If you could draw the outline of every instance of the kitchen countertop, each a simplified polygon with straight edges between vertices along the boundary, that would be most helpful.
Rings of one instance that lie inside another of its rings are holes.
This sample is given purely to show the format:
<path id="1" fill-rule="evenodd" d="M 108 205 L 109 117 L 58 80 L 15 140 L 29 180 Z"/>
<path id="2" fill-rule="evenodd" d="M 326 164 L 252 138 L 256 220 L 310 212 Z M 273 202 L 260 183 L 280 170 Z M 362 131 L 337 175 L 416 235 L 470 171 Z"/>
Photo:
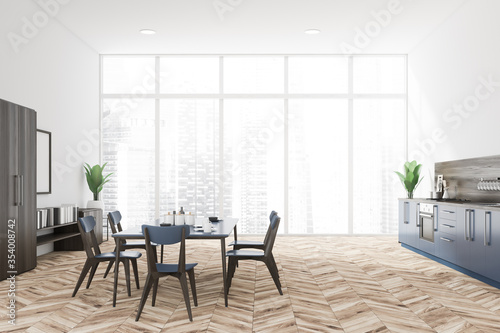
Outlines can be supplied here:
<path id="1" fill-rule="evenodd" d="M 445 205 L 460 206 L 465 206 L 468 208 L 472 208 L 485 210 L 492 211 L 500 211 L 500 203 L 485 203 L 481 202 L 463 201 L 458 201 L 453 199 L 451 200 L 442 200 L 423 198 L 415 198 L 411 199 L 407 198 L 398 198 L 398 200 L 409 201 L 414 202 L 425 203 Z"/>

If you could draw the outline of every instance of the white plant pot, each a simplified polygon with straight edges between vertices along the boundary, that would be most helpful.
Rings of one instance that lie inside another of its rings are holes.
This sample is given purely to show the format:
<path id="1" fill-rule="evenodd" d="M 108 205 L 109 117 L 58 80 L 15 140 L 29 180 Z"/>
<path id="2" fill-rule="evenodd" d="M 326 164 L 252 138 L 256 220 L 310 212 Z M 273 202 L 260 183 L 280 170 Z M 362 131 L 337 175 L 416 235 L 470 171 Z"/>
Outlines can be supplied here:
<path id="1" fill-rule="evenodd" d="M 104 202 L 100 200 L 89 200 L 87 203 L 87 208 L 98 208 L 102 210 L 104 213 Z"/>

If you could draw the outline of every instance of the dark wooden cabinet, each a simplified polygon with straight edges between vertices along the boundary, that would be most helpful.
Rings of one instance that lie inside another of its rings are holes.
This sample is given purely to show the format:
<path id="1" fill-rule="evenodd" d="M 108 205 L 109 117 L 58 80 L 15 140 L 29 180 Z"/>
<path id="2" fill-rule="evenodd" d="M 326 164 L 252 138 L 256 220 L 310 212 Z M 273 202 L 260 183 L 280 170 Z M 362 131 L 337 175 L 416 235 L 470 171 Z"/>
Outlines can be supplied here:
<path id="1" fill-rule="evenodd" d="M 54 251 L 77 251 L 84 250 L 83 244 L 76 220 L 72 222 L 54 226 L 41 229 L 38 230 L 40 231 L 53 229 L 53 233 L 37 237 L 37 245 L 41 245 L 49 243 L 54 243 Z M 103 242 L 102 209 L 96 209 L 78 208 L 78 217 L 94 216 L 96 223 L 95 233 L 99 244 Z"/>
<path id="2" fill-rule="evenodd" d="M 0 280 L 4 280 L 13 272 L 17 274 L 36 268 L 36 111 L 29 109 L 0 99 L 0 184 L 1 188 L 0 199 Z"/>

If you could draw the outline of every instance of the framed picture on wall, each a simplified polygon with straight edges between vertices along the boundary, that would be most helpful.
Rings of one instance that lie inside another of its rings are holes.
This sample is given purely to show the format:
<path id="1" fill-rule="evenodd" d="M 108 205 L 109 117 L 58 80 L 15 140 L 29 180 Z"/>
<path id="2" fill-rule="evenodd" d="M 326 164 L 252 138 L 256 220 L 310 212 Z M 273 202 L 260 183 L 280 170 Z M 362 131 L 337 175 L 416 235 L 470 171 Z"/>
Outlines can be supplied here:
<path id="1" fill-rule="evenodd" d="M 51 194 L 51 158 L 52 160 L 51 151 L 51 132 L 46 131 L 37 129 L 37 194 Z"/>

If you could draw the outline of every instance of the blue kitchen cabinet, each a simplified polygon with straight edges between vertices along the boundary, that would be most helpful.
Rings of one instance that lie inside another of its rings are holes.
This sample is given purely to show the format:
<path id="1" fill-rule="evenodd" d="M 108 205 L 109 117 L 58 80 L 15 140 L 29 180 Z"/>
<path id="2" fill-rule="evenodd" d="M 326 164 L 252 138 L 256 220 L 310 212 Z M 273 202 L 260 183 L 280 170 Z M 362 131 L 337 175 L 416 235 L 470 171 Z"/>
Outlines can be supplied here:
<path id="1" fill-rule="evenodd" d="M 418 248 L 419 234 L 419 223 L 418 219 L 419 203 L 411 201 L 409 207 L 409 224 L 407 224 L 407 231 L 406 240 L 408 245 L 413 247 Z"/>
<path id="2" fill-rule="evenodd" d="M 484 275 L 487 277 L 500 282 L 500 216 L 500 212 L 496 211 L 484 211 L 484 220 L 480 221 L 484 224 L 484 234 L 485 236 L 483 245 L 485 246 L 485 264 Z"/>
<path id="3" fill-rule="evenodd" d="M 488 283 L 495 281 L 494 287 L 500 284 L 500 211 L 495 208 L 491 208 L 475 204 L 467 205 L 439 204 L 434 206 L 433 214 L 434 242 L 420 237 L 420 229 L 419 224 L 423 222 L 419 219 L 420 204 L 415 201 L 399 200 L 399 238 L 400 242 L 444 260 L 452 264 L 467 269 L 466 273 Z M 429 226 L 429 220 L 425 224 Z"/>
<path id="4" fill-rule="evenodd" d="M 457 244 L 455 235 L 450 235 L 442 233 L 439 233 L 438 237 L 435 241 L 437 252 L 436 256 L 451 263 L 455 263 L 457 259 L 457 248 L 456 244 Z"/>
<path id="5" fill-rule="evenodd" d="M 470 227 L 469 241 L 471 246 L 470 268 L 469 269 L 473 271 L 482 275 L 486 275 L 486 248 L 484 244 L 484 231 L 485 211 L 478 209 L 471 210 Z"/>
<path id="6" fill-rule="evenodd" d="M 436 246 L 436 256 L 449 262 L 455 263 L 457 258 L 456 225 L 456 218 L 457 208 L 454 206 L 447 206 L 439 205 L 437 219 L 438 217 L 438 227 L 434 238 Z"/>
<path id="7" fill-rule="evenodd" d="M 409 216 L 410 206 L 410 202 L 409 202 L 401 200 L 399 202 L 399 215 L 398 228 L 399 226 L 398 235 L 398 239 L 400 243 L 407 244 L 408 227 L 410 222 Z"/>
<path id="8" fill-rule="evenodd" d="M 470 245 L 468 237 L 468 224 L 467 220 L 468 218 L 469 210 L 464 208 L 459 208 L 456 212 L 456 221 L 457 219 L 456 228 L 456 237 L 457 251 L 456 264 L 467 269 L 470 265 Z"/>
<path id="9" fill-rule="evenodd" d="M 485 210 L 462 208 L 457 210 L 457 259 L 456 264 L 462 267 L 483 275 L 486 273 L 486 248 L 484 245 L 484 222 Z"/>
<path id="10" fill-rule="evenodd" d="M 399 220 L 398 224 L 399 228 L 398 235 L 398 239 L 400 243 L 406 244 L 415 248 L 419 248 L 419 237 L 418 214 L 418 207 L 419 203 L 413 201 L 399 200 Z"/>

